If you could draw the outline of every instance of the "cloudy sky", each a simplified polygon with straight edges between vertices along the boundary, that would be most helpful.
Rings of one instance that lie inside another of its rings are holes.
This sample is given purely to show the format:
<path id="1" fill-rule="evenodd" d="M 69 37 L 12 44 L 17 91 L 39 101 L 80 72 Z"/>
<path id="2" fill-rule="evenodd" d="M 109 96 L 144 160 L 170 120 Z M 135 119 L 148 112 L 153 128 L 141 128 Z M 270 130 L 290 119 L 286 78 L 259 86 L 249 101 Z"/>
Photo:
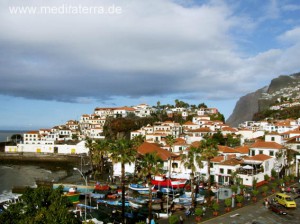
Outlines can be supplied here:
<path id="1" fill-rule="evenodd" d="M 62 124 L 71 119 L 78 119 L 83 114 L 92 114 L 95 107 L 133 106 L 143 102 L 154 106 L 158 100 L 163 104 L 174 104 L 175 98 L 192 104 L 198 104 L 204 102 L 211 107 L 217 107 L 228 119 L 237 101 L 241 96 L 268 85 L 271 79 L 283 74 L 287 75 L 300 71 L 300 4 L 298 0 L 145 0 L 86 0 L 82 1 L 72 0 L 0 0 L 0 129 L 28 129 L 50 128 L 58 124 Z"/>

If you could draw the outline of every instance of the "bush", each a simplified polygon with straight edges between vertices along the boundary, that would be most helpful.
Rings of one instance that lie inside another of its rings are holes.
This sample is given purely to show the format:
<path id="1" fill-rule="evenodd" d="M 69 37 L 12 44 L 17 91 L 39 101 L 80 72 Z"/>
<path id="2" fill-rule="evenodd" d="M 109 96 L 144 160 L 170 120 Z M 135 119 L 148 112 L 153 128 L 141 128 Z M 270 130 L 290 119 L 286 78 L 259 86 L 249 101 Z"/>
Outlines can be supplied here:
<path id="1" fill-rule="evenodd" d="M 274 179 L 275 177 L 276 179 L 277 173 L 273 168 L 271 171 L 271 175 Z"/>
<path id="2" fill-rule="evenodd" d="M 168 218 L 169 224 L 177 224 L 179 222 L 179 218 L 178 215 L 172 215 Z"/>
<path id="3" fill-rule="evenodd" d="M 238 190 L 238 187 L 236 185 L 232 185 L 231 188 L 232 192 L 236 194 Z"/>
<path id="4" fill-rule="evenodd" d="M 212 207 L 214 211 L 218 211 L 220 209 L 220 205 L 216 202 L 214 202 L 212 206 Z"/>
<path id="5" fill-rule="evenodd" d="M 257 196 L 259 192 L 258 190 L 253 190 L 252 192 L 253 196 Z"/>
<path id="6" fill-rule="evenodd" d="M 243 201 L 244 197 L 241 195 L 237 195 L 236 198 L 237 202 L 240 203 Z"/>
<path id="7" fill-rule="evenodd" d="M 226 197 L 225 202 L 226 207 L 229 207 L 231 205 L 232 201 L 232 199 L 231 198 L 227 198 Z"/>
<path id="8" fill-rule="evenodd" d="M 266 193 L 268 191 L 269 187 L 265 185 L 265 187 L 264 185 L 261 189 L 263 193 Z"/>
<path id="9" fill-rule="evenodd" d="M 202 216 L 203 214 L 203 209 L 201 208 L 196 208 L 195 211 L 195 215 L 198 216 Z"/>
<path id="10" fill-rule="evenodd" d="M 269 175 L 267 174 L 264 175 L 264 180 L 267 181 L 271 180 L 270 179 Z"/>

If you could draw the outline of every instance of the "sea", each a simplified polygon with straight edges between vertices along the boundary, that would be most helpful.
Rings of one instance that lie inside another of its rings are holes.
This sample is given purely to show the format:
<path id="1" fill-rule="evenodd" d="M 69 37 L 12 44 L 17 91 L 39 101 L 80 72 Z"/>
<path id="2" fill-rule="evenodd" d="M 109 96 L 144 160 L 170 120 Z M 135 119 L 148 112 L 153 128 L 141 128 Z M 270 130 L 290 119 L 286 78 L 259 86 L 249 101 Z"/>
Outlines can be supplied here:
<path id="1" fill-rule="evenodd" d="M 25 130 L 0 130 L 0 142 L 4 142 L 9 140 L 10 139 L 12 135 L 17 134 L 24 135 L 22 134 L 28 131 Z"/>
<path id="2" fill-rule="evenodd" d="M 36 187 L 36 181 L 38 180 L 49 181 L 53 182 L 58 181 L 67 177 L 68 175 L 68 169 L 61 167 L 60 169 L 52 170 L 56 167 L 45 167 L 37 165 L 23 164 L 14 164 L 10 163 L 6 164 L 2 164 L 1 160 L 0 169 L 0 194 L 4 194 L 7 193 L 12 192 L 13 188 L 24 187 L 28 186 L 29 187 Z"/>
<path id="3" fill-rule="evenodd" d="M 41 163 L 27 163 L 15 161 L 0 161 L 0 194 L 8 193 L 12 191 L 14 187 L 25 187 L 23 186 L 36 187 L 36 181 L 39 180 L 56 182 L 63 179 L 68 178 L 72 175 L 72 167 L 68 167 L 63 164 L 59 164 L 47 163 L 49 164 Z M 28 131 L 24 130 L 0 130 L 0 142 L 6 142 L 12 135 L 17 134 L 22 134 Z"/>

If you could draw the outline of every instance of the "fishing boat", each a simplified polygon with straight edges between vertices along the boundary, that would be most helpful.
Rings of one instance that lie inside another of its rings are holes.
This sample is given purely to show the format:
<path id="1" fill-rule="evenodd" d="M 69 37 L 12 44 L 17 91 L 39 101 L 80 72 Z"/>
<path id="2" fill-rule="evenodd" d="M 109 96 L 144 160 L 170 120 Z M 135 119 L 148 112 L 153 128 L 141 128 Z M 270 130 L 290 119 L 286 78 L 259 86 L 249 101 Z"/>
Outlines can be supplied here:
<path id="1" fill-rule="evenodd" d="M 10 193 L 8 194 L 0 194 L 0 209 L 2 209 L 2 208 L 6 210 L 11 204 L 14 204 L 21 201 L 20 196 L 21 198 L 21 194 Z"/>
<path id="2" fill-rule="evenodd" d="M 135 198 L 131 198 L 128 200 L 130 207 L 134 208 L 136 209 L 141 208 L 147 205 L 147 198 L 139 197 Z"/>
<path id="3" fill-rule="evenodd" d="M 76 192 L 83 193 L 92 193 L 94 190 L 95 186 L 87 185 L 78 185 L 74 184 L 60 183 L 55 183 L 57 184 L 53 184 L 53 189 L 57 189 L 59 186 L 63 186 L 63 191 L 68 193 L 71 188 L 74 188 L 78 191 Z"/>
<path id="4" fill-rule="evenodd" d="M 68 192 L 63 195 L 64 196 L 68 198 L 68 200 L 74 204 L 80 203 L 79 202 L 80 193 L 77 192 L 75 188 L 70 188 Z"/>
<path id="5" fill-rule="evenodd" d="M 104 204 L 114 206 L 122 206 L 122 201 L 120 200 L 107 200 L 99 199 L 98 198 L 97 203 L 102 204 Z M 125 207 L 131 206 L 130 205 L 128 201 L 125 201 Z"/>
<path id="6" fill-rule="evenodd" d="M 106 197 L 106 194 L 104 193 L 92 193 L 90 194 L 91 198 L 98 199 L 102 199 Z"/>
<path id="7" fill-rule="evenodd" d="M 94 188 L 95 192 L 103 191 L 107 191 L 111 189 L 109 185 L 107 184 L 101 184 L 98 182 L 96 183 Z"/>
<path id="8" fill-rule="evenodd" d="M 144 185 L 138 184 L 131 184 L 127 187 L 130 189 L 136 191 L 141 194 L 148 194 L 149 192 L 149 187 Z M 152 189 L 153 192 L 155 186 L 154 186 L 150 189 Z"/>
<path id="9" fill-rule="evenodd" d="M 149 201 L 149 199 L 147 198 L 142 197 L 138 197 L 136 198 L 132 198 L 128 200 L 131 207 L 136 209 L 144 207 L 148 207 Z M 153 198 L 152 201 L 152 209 L 156 210 L 160 210 L 161 208 L 161 206 L 162 200 L 158 198 Z"/>
<path id="10" fill-rule="evenodd" d="M 159 188 L 163 187 L 166 188 L 184 188 L 187 182 L 187 179 L 174 179 L 166 178 L 166 176 L 155 176 L 151 181 L 152 184 Z"/>
<path id="11" fill-rule="evenodd" d="M 176 204 L 187 205 L 191 205 L 192 201 L 191 193 L 189 192 L 187 192 L 183 194 L 179 197 L 174 199 L 173 202 Z M 205 200 L 205 197 L 203 195 L 197 194 L 197 195 L 195 199 L 198 204 L 203 204 Z"/>

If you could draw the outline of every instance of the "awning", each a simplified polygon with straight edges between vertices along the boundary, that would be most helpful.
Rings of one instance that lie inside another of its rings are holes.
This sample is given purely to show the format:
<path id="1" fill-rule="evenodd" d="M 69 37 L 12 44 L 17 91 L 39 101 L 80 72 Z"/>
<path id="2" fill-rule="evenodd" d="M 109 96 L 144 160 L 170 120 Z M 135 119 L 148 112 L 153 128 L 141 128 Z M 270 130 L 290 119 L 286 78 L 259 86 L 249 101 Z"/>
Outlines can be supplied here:
<path id="1" fill-rule="evenodd" d="M 246 165 L 241 168 L 248 170 L 252 170 L 254 168 L 250 165 Z"/>

